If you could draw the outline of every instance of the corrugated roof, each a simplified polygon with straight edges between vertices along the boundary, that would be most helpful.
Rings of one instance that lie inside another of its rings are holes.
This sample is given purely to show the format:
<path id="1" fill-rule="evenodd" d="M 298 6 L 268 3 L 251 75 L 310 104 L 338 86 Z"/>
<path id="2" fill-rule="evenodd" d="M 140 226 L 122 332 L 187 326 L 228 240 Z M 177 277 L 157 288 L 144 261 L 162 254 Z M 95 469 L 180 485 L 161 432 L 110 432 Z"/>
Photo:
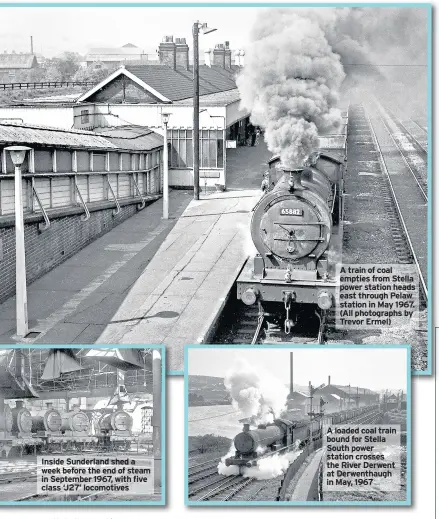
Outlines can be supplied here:
<path id="1" fill-rule="evenodd" d="M 98 133 L 78 130 L 68 130 L 58 128 L 10 122 L 0 122 L 0 143 L 4 145 L 13 145 L 46 146 L 108 150 L 147 151 L 159 147 L 164 139 L 159 135 L 145 127 L 125 128 L 106 128 Z"/>
<path id="2" fill-rule="evenodd" d="M 149 151 L 163 146 L 163 136 L 145 127 L 135 126 L 119 126 L 121 127 L 103 128 L 96 129 L 97 133 L 115 145 L 119 148 L 128 148 L 134 151 Z"/>
<path id="3" fill-rule="evenodd" d="M 0 54 L 0 69 L 29 69 L 35 66 L 38 66 L 38 63 L 34 54 L 4 54 Z"/>
<path id="4" fill-rule="evenodd" d="M 102 148 L 107 149 L 116 148 L 116 146 L 102 137 L 95 134 L 96 133 L 77 130 L 68 130 L 57 128 L 20 123 L 6 122 L 0 122 L 0 142 L 8 145 L 17 144 L 61 146 L 80 148 L 82 147 L 89 148 Z"/>

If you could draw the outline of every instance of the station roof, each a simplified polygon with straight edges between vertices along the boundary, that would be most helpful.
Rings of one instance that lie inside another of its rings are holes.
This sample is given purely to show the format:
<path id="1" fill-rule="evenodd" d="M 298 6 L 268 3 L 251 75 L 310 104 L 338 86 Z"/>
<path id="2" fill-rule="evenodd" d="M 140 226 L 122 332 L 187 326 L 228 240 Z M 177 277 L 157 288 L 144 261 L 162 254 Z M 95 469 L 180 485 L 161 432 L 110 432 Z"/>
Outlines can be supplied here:
<path id="1" fill-rule="evenodd" d="M 163 146 L 163 137 L 148 128 L 140 126 L 118 126 L 120 127 L 104 128 L 96 128 L 95 132 L 121 149 L 128 148 L 131 150 L 145 151 L 149 151 Z"/>
<path id="2" fill-rule="evenodd" d="M 108 150 L 147 151 L 162 146 L 162 137 L 146 127 L 126 128 L 106 128 L 102 130 L 103 135 L 88 131 L 74 130 L 12 122 L 0 122 L 0 144 L 7 145 L 21 145 L 75 148 L 75 149 Z"/>
<path id="3" fill-rule="evenodd" d="M 124 77 L 130 81 L 158 102 L 166 102 L 170 103 L 189 98 L 193 95 L 193 72 L 192 67 L 188 70 L 181 68 L 174 69 L 166 65 L 127 64 L 110 75 L 79 98 L 77 102 L 93 102 L 97 96 L 103 96 L 108 90 L 108 99 L 115 95 L 122 87 L 121 83 L 118 91 L 114 89 Z M 233 69 L 227 70 L 220 67 L 209 67 L 205 65 L 200 65 L 200 96 L 233 90 L 236 90 L 235 73 Z"/>

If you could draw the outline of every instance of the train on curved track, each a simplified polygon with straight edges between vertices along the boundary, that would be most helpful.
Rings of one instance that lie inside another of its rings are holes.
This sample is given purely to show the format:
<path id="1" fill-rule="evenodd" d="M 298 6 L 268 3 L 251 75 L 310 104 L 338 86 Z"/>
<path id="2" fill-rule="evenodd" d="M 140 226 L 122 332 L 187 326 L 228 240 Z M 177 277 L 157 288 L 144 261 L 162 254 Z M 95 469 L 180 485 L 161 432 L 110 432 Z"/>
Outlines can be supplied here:
<path id="1" fill-rule="evenodd" d="M 24 405 L 22 401 L 17 401 L 14 408 L 5 403 L 4 408 L 0 413 L 0 457 L 7 456 L 13 448 L 20 454 L 48 452 L 55 452 L 71 450 L 80 451 L 91 448 L 100 451 L 129 450 L 132 442 L 136 439 L 132 432 L 133 420 L 131 414 L 120 408 L 104 412 L 96 424 L 94 433 L 92 433 L 92 425 L 90 415 L 76 406 L 69 411 L 58 411 L 49 404 L 46 409 L 31 413 Z"/>
<path id="2" fill-rule="evenodd" d="M 341 253 L 343 233 L 343 198 L 346 155 L 346 138 L 341 134 L 336 144 L 329 149 L 323 147 L 312 153 L 303 166 L 295 168 L 283 167 L 278 156 L 271 158 L 262 186 L 264 193 L 254 210 L 251 222 L 251 236 L 258 253 L 248 260 L 237 280 L 237 297 L 248 305 L 258 304 L 260 316 L 270 316 L 274 307 L 278 313 L 280 304 L 284 308 L 285 316 L 284 325 L 285 333 L 291 333 L 303 313 L 311 312 L 319 318 L 320 323 L 318 343 L 323 341 L 322 334 L 328 311 L 334 307 L 336 288 L 336 264 L 341 261 Z"/>
<path id="3" fill-rule="evenodd" d="M 235 454 L 225 460 L 225 466 L 251 467 L 256 465 L 260 459 L 277 453 L 284 453 L 294 448 L 301 448 L 308 444 L 311 440 L 316 441 L 322 439 L 325 429 L 329 426 L 348 422 L 361 416 L 378 410 L 379 404 L 371 405 L 324 415 L 321 420 L 303 421 L 292 421 L 285 419 L 276 419 L 272 424 L 260 425 L 252 430 L 249 424 L 244 424 L 243 431 L 237 434 L 234 439 Z"/>

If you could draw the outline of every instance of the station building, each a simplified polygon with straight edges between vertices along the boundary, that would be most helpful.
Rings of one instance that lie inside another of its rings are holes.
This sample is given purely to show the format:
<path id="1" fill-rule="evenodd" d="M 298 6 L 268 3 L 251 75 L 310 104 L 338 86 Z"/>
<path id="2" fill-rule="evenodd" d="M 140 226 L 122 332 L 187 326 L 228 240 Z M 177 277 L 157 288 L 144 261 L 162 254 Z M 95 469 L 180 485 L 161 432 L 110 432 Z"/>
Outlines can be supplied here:
<path id="1" fill-rule="evenodd" d="M 170 147 L 169 180 L 171 187 L 193 187 L 193 142 L 192 138 L 193 122 L 193 68 L 189 60 L 189 47 L 184 38 L 165 37 L 159 47 L 159 64 L 147 64 L 143 61 L 128 61 L 104 80 L 75 99 L 64 102 L 50 103 L 31 102 L 25 106 L 0 106 L 0 119 L 19 119 L 28 124 L 42 124 L 67 129 L 73 128 L 101 133 L 105 128 L 120 126 L 137 126 L 150 129 L 163 136 L 162 113 L 170 114 L 168 126 Z M 228 149 L 233 154 L 233 149 L 245 142 L 249 120 L 249 113 L 240 107 L 240 96 L 236 84 L 236 76 L 240 68 L 232 63 L 232 51 L 227 43 L 216 45 L 214 49 L 206 53 L 204 64 L 199 67 L 200 79 L 200 187 L 227 186 L 227 163 Z"/>

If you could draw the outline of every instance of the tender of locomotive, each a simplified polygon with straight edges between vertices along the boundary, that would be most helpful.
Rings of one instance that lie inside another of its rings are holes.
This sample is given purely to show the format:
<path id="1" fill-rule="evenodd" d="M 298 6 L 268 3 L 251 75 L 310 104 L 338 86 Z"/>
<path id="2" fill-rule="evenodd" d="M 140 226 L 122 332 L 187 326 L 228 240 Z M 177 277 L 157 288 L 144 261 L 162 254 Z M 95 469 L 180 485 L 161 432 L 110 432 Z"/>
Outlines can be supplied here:
<path id="1" fill-rule="evenodd" d="M 251 225 L 251 236 L 258 253 L 248 260 L 237 280 L 238 298 L 248 305 L 258 304 L 261 316 L 272 305 L 282 304 L 286 311 L 284 326 L 286 333 L 290 333 L 302 311 L 311 309 L 317 313 L 321 323 L 325 321 L 327 311 L 334 305 L 336 288 L 336 265 L 341 259 L 343 212 L 343 182 L 345 166 L 345 135 L 321 139 L 322 148 L 310 155 L 303 167 L 292 169 L 284 168 L 279 157 L 273 157 L 269 163 L 269 169 L 265 176 L 262 187 L 265 192 L 254 210 Z"/>

